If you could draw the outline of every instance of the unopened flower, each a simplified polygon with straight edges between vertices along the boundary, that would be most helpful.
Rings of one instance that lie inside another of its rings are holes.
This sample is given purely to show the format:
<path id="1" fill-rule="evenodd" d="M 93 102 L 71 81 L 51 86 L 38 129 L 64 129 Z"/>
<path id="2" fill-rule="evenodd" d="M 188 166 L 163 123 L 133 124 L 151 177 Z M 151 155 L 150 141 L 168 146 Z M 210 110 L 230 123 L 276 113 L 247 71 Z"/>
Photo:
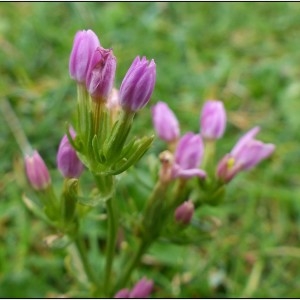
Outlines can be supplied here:
<path id="1" fill-rule="evenodd" d="M 204 139 L 208 139 L 213 140 L 218 139 L 222 137 L 224 133 L 226 125 L 226 112 L 224 108 L 223 104 L 221 101 L 213 100 L 210 100 L 206 101 L 203 107 L 200 120 L 201 126 L 201 134 Z"/>
<path id="2" fill-rule="evenodd" d="M 79 83 L 85 83 L 90 61 L 95 51 L 100 45 L 99 39 L 95 33 L 91 30 L 83 30 L 77 32 L 75 36 L 69 62 L 69 68 L 70 76 Z"/>
<path id="3" fill-rule="evenodd" d="M 179 141 L 175 153 L 175 160 L 173 168 L 173 179 L 178 177 L 183 178 L 188 178 L 196 176 L 204 178 L 206 174 L 203 170 L 199 169 L 200 163 L 201 163 L 204 151 L 203 143 L 200 134 L 195 134 L 191 132 L 187 132 Z"/>
<path id="4" fill-rule="evenodd" d="M 134 60 L 131 66 L 127 72 L 122 82 L 120 89 L 120 103 L 122 107 L 126 110 L 135 112 L 143 108 L 149 101 L 151 96 L 154 89 L 156 78 L 156 67 L 155 63 L 153 59 L 149 63 L 145 56 L 141 60 L 139 56 L 134 59 Z"/>
<path id="5" fill-rule="evenodd" d="M 159 101 L 157 104 L 152 107 L 152 119 L 155 130 L 158 136 L 163 140 L 167 142 L 171 142 L 177 140 L 179 136 L 180 132 L 178 120 L 173 112 L 168 106 L 166 103 Z"/>
<path id="6" fill-rule="evenodd" d="M 115 298 L 125 299 L 129 298 L 130 292 L 130 290 L 125 288 L 126 289 L 122 289 L 117 292 L 114 297 Z"/>
<path id="7" fill-rule="evenodd" d="M 174 159 L 174 154 L 167 150 L 164 151 L 160 153 L 159 158 L 161 165 L 159 176 L 161 182 L 167 183 L 173 179 L 173 175 Z"/>
<path id="8" fill-rule="evenodd" d="M 79 178 L 84 169 L 84 166 L 77 156 L 76 152 L 71 145 L 68 139 L 67 135 L 64 135 L 60 143 L 57 155 L 57 167 L 64 177 L 69 178 Z M 71 127 L 70 132 L 71 138 L 75 138 L 76 134 L 75 132 Z"/>
<path id="9" fill-rule="evenodd" d="M 95 101 L 105 101 L 108 97 L 112 90 L 113 85 L 115 76 L 116 66 L 116 59 L 113 54 L 112 49 L 105 49 L 99 46 L 94 52 L 91 59 L 87 74 L 86 81 L 86 87 L 89 93 Z"/>
<path id="10" fill-rule="evenodd" d="M 31 154 L 33 155 L 26 154 L 25 157 L 25 168 L 27 176 L 28 179 L 32 187 L 36 190 L 43 190 L 47 188 L 50 184 L 51 180 L 48 169 L 43 160 L 37 151 L 36 150 Z"/>
<path id="11" fill-rule="evenodd" d="M 186 201 L 176 208 L 174 215 L 176 222 L 186 225 L 190 223 L 191 220 L 194 213 L 194 205 L 192 201 Z"/>
<path id="12" fill-rule="evenodd" d="M 230 181 L 238 172 L 251 169 L 264 159 L 265 159 L 271 155 L 275 149 L 275 144 L 267 144 L 255 139 L 255 135 L 256 136 L 260 129 L 259 127 L 254 127 L 239 140 L 230 153 L 225 155 L 221 160 L 218 165 L 217 170 L 217 177 L 226 183 Z"/>
<path id="13" fill-rule="evenodd" d="M 151 294 L 153 287 L 153 281 L 151 280 L 149 280 L 144 277 L 145 278 L 143 278 L 137 282 L 133 288 L 130 293 L 129 298 L 146 298 Z"/>

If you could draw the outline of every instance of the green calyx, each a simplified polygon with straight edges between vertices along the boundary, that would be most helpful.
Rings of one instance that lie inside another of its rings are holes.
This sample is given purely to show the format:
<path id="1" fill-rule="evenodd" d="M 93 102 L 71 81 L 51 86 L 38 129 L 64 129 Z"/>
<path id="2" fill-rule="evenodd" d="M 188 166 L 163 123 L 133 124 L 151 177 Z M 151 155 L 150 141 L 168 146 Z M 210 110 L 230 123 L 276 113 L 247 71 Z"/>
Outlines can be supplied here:
<path id="1" fill-rule="evenodd" d="M 121 111 L 117 120 L 113 124 L 112 119 L 112 114 L 103 101 L 98 103 L 93 102 L 83 90 L 82 85 L 78 89 L 78 120 L 76 137 L 73 140 L 68 129 L 66 133 L 70 143 L 77 152 L 79 158 L 94 175 L 116 175 L 125 171 L 138 161 L 151 146 L 154 136 L 139 138 L 133 138 L 127 142 L 133 121 L 135 112 Z"/>

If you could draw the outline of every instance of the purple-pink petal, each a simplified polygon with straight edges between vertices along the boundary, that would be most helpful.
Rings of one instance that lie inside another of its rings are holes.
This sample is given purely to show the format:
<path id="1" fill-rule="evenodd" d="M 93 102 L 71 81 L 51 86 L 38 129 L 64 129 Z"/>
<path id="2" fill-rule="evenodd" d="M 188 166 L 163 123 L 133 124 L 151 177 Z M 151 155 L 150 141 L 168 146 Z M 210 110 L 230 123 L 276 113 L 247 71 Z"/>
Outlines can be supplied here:
<path id="1" fill-rule="evenodd" d="M 91 60 L 87 74 L 86 81 L 86 87 L 88 91 L 94 100 L 107 100 L 108 97 L 112 90 L 113 85 L 115 76 L 116 66 L 116 59 L 113 54 L 112 49 L 105 49 L 99 46 L 94 52 Z"/>
<path id="2" fill-rule="evenodd" d="M 189 224 L 191 220 L 194 213 L 194 205 L 192 201 L 186 201 L 177 207 L 174 213 L 174 217 L 176 221 L 176 222 L 187 225 L 188 224 Z"/>
<path id="3" fill-rule="evenodd" d="M 69 62 L 69 70 L 71 78 L 75 80 L 80 83 L 84 83 L 86 79 L 87 73 L 91 58 L 96 48 L 100 46 L 99 40 L 96 34 L 91 30 L 83 30 L 77 32 L 75 36 Z"/>
<path id="4" fill-rule="evenodd" d="M 130 292 L 130 290 L 125 288 L 126 289 L 122 289 L 115 294 L 114 298 L 126 299 L 129 298 Z"/>
<path id="5" fill-rule="evenodd" d="M 255 140 L 251 140 L 244 148 L 242 148 L 236 157 L 236 160 L 238 164 L 242 165 L 244 170 L 248 170 L 252 168 L 257 165 L 260 161 L 268 157 L 275 150 L 275 146 L 272 144 L 264 144 L 263 142 Z"/>
<path id="6" fill-rule="evenodd" d="M 148 64 L 148 60 L 144 57 L 141 59 L 138 57 L 136 57 L 131 66 L 127 72 L 122 82 L 119 93 L 120 99 L 120 103 L 123 109 L 131 111 L 137 111 L 144 107 L 149 101 L 153 91 L 156 79 L 156 67 L 155 63 L 153 59 Z"/>
<path id="7" fill-rule="evenodd" d="M 51 180 L 48 169 L 43 160 L 39 154 L 35 149 L 32 155 L 26 154 L 25 157 L 25 168 L 27 177 L 32 187 L 36 190 L 43 190 L 47 188 L 50 184 Z"/>
<path id="8" fill-rule="evenodd" d="M 222 137 L 224 133 L 226 125 L 226 112 L 222 102 L 221 101 L 213 100 L 209 100 L 205 102 L 201 114 L 200 122 L 201 124 L 201 134 L 203 138 L 208 139 L 214 139 L 212 140 L 218 139 Z"/>
<path id="9" fill-rule="evenodd" d="M 188 179 L 193 177 L 197 177 L 204 178 L 206 177 L 206 172 L 200 169 L 195 169 L 197 168 L 191 169 L 186 169 L 176 168 L 176 166 L 173 170 L 173 178 L 179 178 Z"/>
<path id="10" fill-rule="evenodd" d="M 195 134 L 191 132 L 187 132 L 179 141 L 175 152 L 175 162 L 183 169 L 188 169 L 197 168 L 200 164 L 203 156 L 204 150 L 202 139 L 200 135 L 201 134 Z"/>
<path id="11" fill-rule="evenodd" d="M 179 123 L 175 115 L 171 109 L 169 108 L 167 104 L 161 101 L 160 100 L 157 104 L 152 107 L 152 119 L 155 130 L 158 136 L 163 140 L 167 142 L 170 142 L 175 140 L 179 137 L 180 131 L 179 127 Z"/>
<path id="12" fill-rule="evenodd" d="M 64 135 L 60 143 L 57 155 L 57 165 L 59 170 L 62 174 L 64 177 L 71 178 L 79 178 L 84 169 L 84 165 L 82 163 L 79 159 L 76 152 L 73 148 L 69 142 L 67 135 Z M 71 127 L 70 132 L 71 138 L 75 138 L 76 134 L 75 132 Z"/>
<path id="13" fill-rule="evenodd" d="M 133 288 L 130 293 L 129 298 L 147 298 L 150 294 L 152 292 L 153 286 L 153 281 L 148 279 L 144 277 L 139 281 L 137 282 Z"/>
<path id="14" fill-rule="evenodd" d="M 231 153 L 233 156 L 237 156 L 238 154 L 245 146 L 249 141 L 253 140 L 253 138 L 257 135 L 260 130 L 260 128 L 258 125 L 250 130 L 244 135 L 241 137 L 232 150 Z"/>

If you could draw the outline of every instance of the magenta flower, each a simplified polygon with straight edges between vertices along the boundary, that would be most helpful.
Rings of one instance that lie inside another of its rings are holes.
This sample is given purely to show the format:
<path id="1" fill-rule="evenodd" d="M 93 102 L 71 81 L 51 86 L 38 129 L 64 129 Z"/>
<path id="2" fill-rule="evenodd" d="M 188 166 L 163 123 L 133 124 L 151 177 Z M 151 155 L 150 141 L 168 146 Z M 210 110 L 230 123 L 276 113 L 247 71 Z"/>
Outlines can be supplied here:
<path id="1" fill-rule="evenodd" d="M 91 59 L 94 52 L 100 45 L 99 39 L 95 33 L 91 30 L 83 30 L 77 32 L 75 36 L 69 62 L 69 70 L 71 78 L 75 80 L 79 83 L 85 83 L 89 65 Z"/>
<path id="2" fill-rule="evenodd" d="M 197 176 L 202 178 L 206 176 L 205 171 L 199 169 L 200 163 L 201 163 L 204 151 L 203 143 L 200 134 L 195 134 L 191 132 L 187 132 L 179 141 L 175 153 L 175 162 L 173 168 L 173 178 L 188 178 L 192 177 Z"/>
<path id="3" fill-rule="evenodd" d="M 210 100 L 206 101 L 203 107 L 200 120 L 201 126 L 201 134 L 204 139 L 208 139 L 213 140 L 218 139 L 222 137 L 224 133 L 226 125 L 226 112 L 224 108 L 223 104 L 221 101 L 213 100 Z"/>
<path id="4" fill-rule="evenodd" d="M 130 292 L 130 290 L 125 288 L 126 289 L 122 289 L 115 294 L 114 298 L 118 298 L 123 299 L 121 298 L 125 299 L 129 298 Z"/>
<path id="5" fill-rule="evenodd" d="M 184 225 L 188 225 L 190 222 L 194 213 L 194 205 L 192 201 L 186 201 L 176 208 L 174 215 L 175 221 Z"/>
<path id="6" fill-rule="evenodd" d="M 145 56 L 141 60 L 139 56 L 134 59 L 134 60 L 131 66 L 127 72 L 122 82 L 119 93 L 121 106 L 126 110 L 135 112 L 143 108 L 149 101 L 151 96 L 154 89 L 156 78 L 156 67 L 155 63 L 153 59 L 149 63 Z"/>
<path id="7" fill-rule="evenodd" d="M 155 130 L 158 136 L 163 140 L 167 142 L 171 142 L 177 140 L 179 137 L 180 132 L 178 120 L 173 112 L 168 106 L 166 103 L 159 101 L 157 104 L 152 107 L 152 119 Z"/>
<path id="8" fill-rule="evenodd" d="M 112 49 L 105 49 L 99 46 L 94 52 L 91 59 L 86 78 L 86 86 L 88 91 L 94 100 L 99 101 L 106 101 L 110 93 L 111 93 L 114 81 L 116 68 L 116 59 L 113 54 Z"/>
<path id="9" fill-rule="evenodd" d="M 79 178 L 84 169 L 84 166 L 77 156 L 76 152 L 73 148 L 69 142 L 67 135 L 64 135 L 60 143 L 57 155 L 57 166 L 62 175 L 67 178 Z M 71 137 L 75 139 L 76 133 L 71 127 L 70 131 Z"/>
<path id="10" fill-rule="evenodd" d="M 110 93 L 111 93 L 114 82 L 116 70 L 117 62 L 115 57 L 113 54 L 112 49 L 105 49 L 99 46 L 94 52 L 90 62 L 89 68 L 87 73 L 86 82 L 86 87 L 88 91 L 94 100 L 99 101 L 106 101 Z"/>
<path id="11" fill-rule="evenodd" d="M 43 160 L 37 151 L 35 150 L 32 155 L 25 154 L 25 168 L 27 176 L 28 179 L 32 187 L 36 190 L 43 190 L 47 188 L 51 183 L 51 180 L 48 169 Z"/>
<path id="12" fill-rule="evenodd" d="M 149 280 L 144 277 L 145 278 L 143 278 L 137 282 L 133 288 L 130 293 L 129 298 L 146 298 L 151 294 L 153 287 L 153 281 L 151 280 Z"/>
<path id="13" fill-rule="evenodd" d="M 254 127 L 239 140 L 230 153 L 225 155 L 221 160 L 218 165 L 217 170 L 217 177 L 221 179 L 225 183 L 229 182 L 237 173 L 244 170 L 248 170 L 256 166 L 259 162 L 268 157 L 274 152 L 275 148 L 275 144 L 266 144 L 258 140 L 254 139 L 260 129 L 259 127 Z"/>

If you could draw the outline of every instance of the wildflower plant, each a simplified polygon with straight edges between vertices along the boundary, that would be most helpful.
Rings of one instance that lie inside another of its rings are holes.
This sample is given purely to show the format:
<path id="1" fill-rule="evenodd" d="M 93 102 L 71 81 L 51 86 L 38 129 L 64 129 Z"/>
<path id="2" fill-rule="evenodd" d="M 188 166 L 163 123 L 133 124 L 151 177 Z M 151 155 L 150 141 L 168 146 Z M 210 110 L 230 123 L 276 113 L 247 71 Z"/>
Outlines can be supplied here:
<path id="1" fill-rule="evenodd" d="M 96 34 L 91 30 L 81 30 L 75 36 L 69 63 L 69 72 L 77 87 L 77 119 L 75 124 L 67 124 L 57 152 L 57 168 L 63 178 L 60 190 L 52 185 L 52 181 L 47 167 L 38 152 L 27 147 L 25 153 L 25 173 L 38 201 L 25 196 L 24 200 L 27 206 L 52 227 L 54 235 L 48 241 L 49 246 L 70 249 L 76 248 L 86 279 L 84 283 L 88 297 L 148 298 L 155 290 L 155 278 L 149 279 L 139 272 L 140 281 L 133 281 L 132 275 L 139 267 L 142 257 L 154 243 L 162 238 L 170 243 L 193 243 L 196 232 L 199 237 L 208 234 L 202 229 L 193 225 L 197 210 L 201 210 L 202 204 L 221 205 L 227 186 L 239 172 L 249 170 L 271 155 L 276 147 L 272 144 L 267 144 L 255 139 L 260 127 L 255 127 L 242 137 L 229 153 L 216 162 L 215 147 L 225 133 L 226 125 L 226 110 L 221 100 L 209 100 L 204 103 L 199 119 L 200 127 L 199 132 L 182 132 L 180 122 L 169 106 L 162 101 L 158 101 L 151 109 L 153 125 L 156 136 L 166 143 L 165 150 L 158 154 L 156 160 L 157 168 L 152 189 L 135 219 L 131 221 L 130 226 L 124 220 L 130 219 L 129 212 L 121 208 L 118 196 L 118 183 L 124 176 L 131 176 L 129 169 L 141 159 L 153 143 L 154 135 L 137 137 L 131 137 L 130 133 L 136 114 L 147 105 L 155 88 L 156 76 L 156 64 L 154 60 L 138 56 L 134 58 L 118 90 L 114 81 L 117 68 L 117 61 L 112 49 L 107 49 L 102 46 Z M 99 264 L 90 261 L 89 249 L 84 242 L 84 238 L 89 232 L 82 233 L 82 223 L 93 211 L 106 217 L 95 220 L 96 226 L 106 229 L 105 249 L 99 249 L 99 258 L 105 263 Z M 81 183 L 81 178 L 84 173 L 89 173 L 97 190 L 88 190 Z M 120 245 L 125 242 L 131 243 L 132 248 L 125 250 Z M 74 256 L 70 263 L 76 265 Z"/>

